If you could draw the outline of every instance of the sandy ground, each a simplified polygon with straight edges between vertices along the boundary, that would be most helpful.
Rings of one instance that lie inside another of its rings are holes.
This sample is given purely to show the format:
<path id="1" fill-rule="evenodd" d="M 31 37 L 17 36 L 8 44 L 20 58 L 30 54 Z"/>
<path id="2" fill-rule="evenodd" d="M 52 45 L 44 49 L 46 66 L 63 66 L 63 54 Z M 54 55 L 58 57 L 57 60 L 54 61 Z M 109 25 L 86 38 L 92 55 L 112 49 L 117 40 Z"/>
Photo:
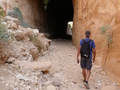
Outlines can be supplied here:
<path id="1" fill-rule="evenodd" d="M 58 73 L 58 74 L 61 80 L 60 81 L 65 83 L 63 84 L 61 89 L 59 90 L 85 90 L 85 85 L 84 87 L 83 80 L 82 71 L 80 67 L 80 64 L 77 64 L 76 59 L 77 54 L 77 50 L 75 46 L 73 46 L 71 41 L 65 40 L 53 40 L 52 45 L 50 47 L 48 52 L 44 53 L 45 54 L 44 57 L 41 57 L 41 60 L 47 60 L 52 62 L 52 69 L 51 67 L 50 72 L 56 74 L 54 73 Z M 117 85 L 116 82 L 113 82 L 108 79 L 105 72 L 103 70 L 100 66 L 97 66 L 93 64 L 93 67 L 91 72 L 91 76 L 89 82 L 89 83 L 91 89 L 89 90 L 101 90 L 101 88 L 107 85 L 113 85 L 119 89 L 117 90 L 120 90 L 120 89 Z"/>

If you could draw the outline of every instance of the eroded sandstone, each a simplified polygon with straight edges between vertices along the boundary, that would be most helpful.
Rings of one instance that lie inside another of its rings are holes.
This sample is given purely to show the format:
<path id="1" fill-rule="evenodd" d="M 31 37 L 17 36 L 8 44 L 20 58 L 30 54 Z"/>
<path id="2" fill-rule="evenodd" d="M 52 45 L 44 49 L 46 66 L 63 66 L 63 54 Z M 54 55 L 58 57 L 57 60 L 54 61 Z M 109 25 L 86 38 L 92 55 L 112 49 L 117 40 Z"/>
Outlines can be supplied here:
<path id="1" fill-rule="evenodd" d="M 73 43 L 78 47 L 80 39 L 84 38 L 84 33 L 86 30 L 90 30 L 92 34 L 91 33 L 91 38 L 95 41 L 96 45 L 97 54 L 96 63 L 97 64 L 102 66 L 107 73 L 107 75 L 111 77 L 113 79 L 120 82 L 119 75 L 120 77 L 120 69 L 119 71 L 120 66 L 119 59 L 120 59 L 119 54 L 120 48 L 119 39 L 120 35 L 119 31 L 120 23 L 119 17 L 120 7 L 120 1 L 118 0 L 94 0 L 90 1 L 84 0 L 73 0 L 74 12 L 74 16 L 73 23 L 74 21 L 73 39 Z M 100 28 L 105 25 L 109 25 L 111 27 L 112 37 L 113 42 L 111 43 L 110 44 L 109 49 L 107 44 L 105 38 L 101 35 Z"/>

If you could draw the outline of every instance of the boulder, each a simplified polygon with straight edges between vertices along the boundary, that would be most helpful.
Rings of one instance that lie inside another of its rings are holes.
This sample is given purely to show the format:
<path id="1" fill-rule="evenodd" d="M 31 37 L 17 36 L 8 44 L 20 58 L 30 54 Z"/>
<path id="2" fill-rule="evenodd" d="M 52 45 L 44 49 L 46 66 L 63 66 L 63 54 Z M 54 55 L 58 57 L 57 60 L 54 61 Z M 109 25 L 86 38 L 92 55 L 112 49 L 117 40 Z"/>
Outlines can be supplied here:
<path id="1" fill-rule="evenodd" d="M 19 24 L 19 20 L 10 16 L 6 16 L 5 18 L 5 22 L 12 21 L 17 25 L 18 28 Z"/>
<path id="2" fill-rule="evenodd" d="M 33 60 L 37 59 L 39 55 L 39 51 L 36 49 L 31 49 L 30 52 L 32 54 Z"/>
<path id="3" fill-rule="evenodd" d="M 51 67 L 51 62 L 49 61 L 41 62 L 33 61 L 35 62 L 23 61 L 15 61 L 14 64 L 15 64 L 22 68 L 23 69 L 32 69 L 37 70 L 46 71 L 50 69 Z"/>
<path id="4" fill-rule="evenodd" d="M 39 37 L 45 38 L 45 35 L 42 33 L 38 34 L 41 36 Z"/>
<path id="5" fill-rule="evenodd" d="M 12 23 L 10 27 L 10 29 L 17 30 L 18 28 L 17 24 L 16 23 Z"/>
<path id="6" fill-rule="evenodd" d="M 100 90 L 116 90 L 118 89 L 114 86 L 110 85 L 109 86 L 105 86 Z"/>
<path id="7" fill-rule="evenodd" d="M 33 29 L 34 35 L 38 37 L 39 33 L 39 30 L 37 29 Z"/>
<path id="8" fill-rule="evenodd" d="M 2 22 L 2 24 L 6 26 L 8 24 L 6 22 Z"/>
<path id="9" fill-rule="evenodd" d="M 17 31 L 14 36 L 15 36 L 16 40 L 19 41 L 26 39 L 25 38 L 25 36 L 23 32 L 21 31 Z"/>
<path id="10" fill-rule="evenodd" d="M 27 28 L 24 32 L 26 36 L 30 38 L 30 37 L 34 35 L 34 33 L 32 29 L 31 28 Z"/>
<path id="11" fill-rule="evenodd" d="M 40 33 L 38 37 L 38 38 L 42 43 L 43 41 L 44 49 L 44 50 L 48 50 L 48 48 L 50 45 L 52 41 L 49 39 L 41 37 Z M 43 35 L 44 35 L 44 34 L 43 33 Z"/>
<path id="12" fill-rule="evenodd" d="M 50 44 L 47 42 L 44 43 L 45 49 L 46 50 L 48 50 Z"/>

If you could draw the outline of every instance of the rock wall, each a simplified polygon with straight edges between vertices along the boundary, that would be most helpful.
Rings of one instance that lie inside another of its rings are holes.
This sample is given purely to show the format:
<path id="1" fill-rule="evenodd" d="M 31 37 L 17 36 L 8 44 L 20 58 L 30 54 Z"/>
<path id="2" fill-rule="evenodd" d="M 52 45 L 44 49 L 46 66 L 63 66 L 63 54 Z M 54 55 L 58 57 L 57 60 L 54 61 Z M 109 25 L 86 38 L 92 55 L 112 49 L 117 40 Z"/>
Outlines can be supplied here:
<path id="1" fill-rule="evenodd" d="M 21 11 L 25 22 L 26 22 L 30 25 L 35 27 L 35 26 L 41 31 L 45 31 L 46 29 L 46 20 L 45 9 L 44 11 L 42 0 L 34 0 L 34 3 L 33 0 L 0 0 L 0 3 L 3 8 L 6 12 L 7 13 L 10 9 L 11 11 L 14 7 L 18 7 Z"/>
<path id="2" fill-rule="evenodd" d="M 118 81 L 120 84 L 120 77 L 119 79 L 120 73 L 120 52 L 119 54 L 120 48 L 119 38 L 120 36 L 120 29 L 119 31 L 120 25 L 120 0 L 89 0 L 91 1 L 85 0 L 73 0 L 74 12 L 74 16 L 73 23 L 74 21 L 73 36 L 73 42 L 78 48 L 80 39 L 84 38 L 84 33 L 87 29 L 91 31 L 91 38 L 95 41 L 96 45 L 97 55 L 96 60 L 96 64 L 102 65 L 103 69 L 106 71 L 108 76 L 112 78 L 112 79 Z M 109 47 L 109 49 L 107 44 L 105 41 L 105 37 L 102 36 L 100 30 L 101 27 L 105 25 L 109 25 L 111 28 L 111 29 L 113 40 Z"/>

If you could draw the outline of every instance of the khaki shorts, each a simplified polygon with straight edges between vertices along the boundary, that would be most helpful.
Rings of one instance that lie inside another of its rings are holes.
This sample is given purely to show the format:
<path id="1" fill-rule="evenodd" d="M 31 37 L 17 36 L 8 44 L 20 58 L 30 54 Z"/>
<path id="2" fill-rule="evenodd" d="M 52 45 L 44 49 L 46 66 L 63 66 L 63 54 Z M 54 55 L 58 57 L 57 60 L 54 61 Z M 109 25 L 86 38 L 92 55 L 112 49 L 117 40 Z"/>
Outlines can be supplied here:
<path id="1" fill-rule="evenodd" d="M 80 64 L 82 69 L 86 68 L 87 70 L 91 70 L 92 66 L 92 61 L 89 57 L 89 59 L 84 59 L 86 58 L 81 57 L 81 61 Z"/>

